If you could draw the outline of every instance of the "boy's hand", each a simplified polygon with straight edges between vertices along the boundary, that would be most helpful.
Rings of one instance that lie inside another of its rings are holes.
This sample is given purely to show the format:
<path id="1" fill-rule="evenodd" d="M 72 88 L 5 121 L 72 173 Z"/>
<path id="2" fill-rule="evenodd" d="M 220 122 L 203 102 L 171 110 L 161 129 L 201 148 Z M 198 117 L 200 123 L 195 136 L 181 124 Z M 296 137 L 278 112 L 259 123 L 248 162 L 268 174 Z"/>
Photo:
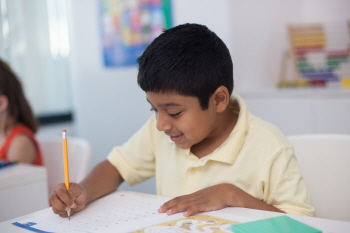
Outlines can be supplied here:
<path id="1" fill-rule="evenodd" d="M 70 187 L 68 191 L 63 183 L 57 185 L 51 193 L 49 197 L 49 201 L 52 206 L 52 209 L 55 214 L 59 214 L 62 217 L 68 217 L 67 213 L 68 207 L 71 207 L 71 215 L 84 209 L 86 204 L 87 204 L 87 193 L 86 189 L 82 186 L 78 184 L 74 183 L 70 183 Z"/>
<path id="2" fill-rule="evenodd" d="M 251 196 L 235 186 L 230 184 L 220 184 L 218 185 L 212 186 L 198 191 L 189 195 L 180 196 L 173 199 L 165 203 L 159 208 L 158 212 L 161 213 L 167 212 L 168 215 L 176 214 L 176 213 L 185 211 L 183 215 L 186 217 L 199 212 L 207 212 L 222 209 L 226 207 L 233 206 L 241 206 L 241 200 Z"/>

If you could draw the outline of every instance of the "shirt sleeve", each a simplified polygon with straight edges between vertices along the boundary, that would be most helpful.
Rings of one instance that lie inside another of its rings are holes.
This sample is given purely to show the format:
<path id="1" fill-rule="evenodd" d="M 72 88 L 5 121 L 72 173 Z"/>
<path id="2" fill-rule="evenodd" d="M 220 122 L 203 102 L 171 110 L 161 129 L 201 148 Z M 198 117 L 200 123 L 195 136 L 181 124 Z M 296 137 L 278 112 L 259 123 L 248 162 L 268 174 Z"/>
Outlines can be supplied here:
<path id="1" fill-rule="evenodd" d="M 155 163 L 154 142 L 155 138 L 159 132 L 157 130 L 155 126 L 156 122 L 155 118 L 153 115 L 142 128 L 138 131 L 125 143 L 121 146 L 114 147 L 108 156 L 107 159 L 112 165 L 116 167 L 123 178 L 130 186 L 134 185 L 142 182 L 154 176 L 155 174 Z"/>
<path id="2" fill-rule="evenodd" d="M 263 201 L 289 214 L 292 214 L 308 216 L 315 216 L 315 210 L 311 203 L 311 199 L 310 195 L 300 171 L 296 156 L 292 148 L 284 148 L 280 150 L 268 160 L 262 171 L 262 176 L 261 190 L 263 193 L 264 200 Z"/>

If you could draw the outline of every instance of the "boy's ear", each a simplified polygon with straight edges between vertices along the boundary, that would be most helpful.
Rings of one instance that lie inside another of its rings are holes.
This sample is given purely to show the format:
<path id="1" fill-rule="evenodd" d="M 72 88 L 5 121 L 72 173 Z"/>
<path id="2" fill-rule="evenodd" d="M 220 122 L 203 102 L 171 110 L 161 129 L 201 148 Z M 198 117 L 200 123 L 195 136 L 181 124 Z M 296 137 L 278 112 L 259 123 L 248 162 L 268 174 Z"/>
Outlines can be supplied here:
<path id="1" fill-rule="evenodd" d="M 230 96 L 228 91 L 226 87 L 222 86 L 220 86 L 213 94 L 216 111 L 217 112 L 224 112 L 227 107 L 229 103 L 229 100 Z"/>
<path id="2" fill-rule="evenodd" d="M 0 95 L 0 113 L 4 112 L 4 110 L 5 112 L 8 106 L 8 100 L 7 96 L 3 95 Z"/>

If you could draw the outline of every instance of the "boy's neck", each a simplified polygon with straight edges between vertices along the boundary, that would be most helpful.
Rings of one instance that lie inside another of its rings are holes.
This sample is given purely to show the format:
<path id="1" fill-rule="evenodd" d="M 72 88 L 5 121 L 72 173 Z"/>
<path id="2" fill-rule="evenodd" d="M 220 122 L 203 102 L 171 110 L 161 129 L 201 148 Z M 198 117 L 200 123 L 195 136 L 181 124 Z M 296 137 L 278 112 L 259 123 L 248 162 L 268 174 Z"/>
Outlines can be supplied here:
<path id="1" fill-rule="evenodd" d="M 238 114 L 235 113 L 230 110 L 232 109 L 227 108 L 226 110 L 218 115 L 217 123 L 214 128 L 212 134 L 199 143 L 191 147 L 191 151 L 196 157 L 201 158 L 212 153 L 214 151 L 228 138 L 236 124 L 238 119 Z"/>

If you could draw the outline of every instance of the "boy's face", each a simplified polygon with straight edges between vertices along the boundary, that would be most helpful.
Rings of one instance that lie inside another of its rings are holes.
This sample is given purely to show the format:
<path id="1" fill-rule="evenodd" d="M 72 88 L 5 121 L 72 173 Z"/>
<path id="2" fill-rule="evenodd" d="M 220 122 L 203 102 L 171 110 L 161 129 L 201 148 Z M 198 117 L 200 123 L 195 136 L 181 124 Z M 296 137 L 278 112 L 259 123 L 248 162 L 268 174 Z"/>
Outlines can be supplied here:
<path id="1" fill-rule="evenodd" d="M 169 136 L 172 141 L 175 142 L 178 147 L 183 149 L 187 149 L 209 137 L 213 130 L 215 125 L 216 113 L 215 108 L 209 103 L 209 107 L 207 110 L 203 111 L 198 99 L 195 97 L 179 95 L 180 94 L 159 94 L 151 92 L 146 92 L 147 100 L 151 104 L 151 108 L 155 111 L 157 122 L 156 126 L 159 131 L 164 131 L 165 134 Z"/>

